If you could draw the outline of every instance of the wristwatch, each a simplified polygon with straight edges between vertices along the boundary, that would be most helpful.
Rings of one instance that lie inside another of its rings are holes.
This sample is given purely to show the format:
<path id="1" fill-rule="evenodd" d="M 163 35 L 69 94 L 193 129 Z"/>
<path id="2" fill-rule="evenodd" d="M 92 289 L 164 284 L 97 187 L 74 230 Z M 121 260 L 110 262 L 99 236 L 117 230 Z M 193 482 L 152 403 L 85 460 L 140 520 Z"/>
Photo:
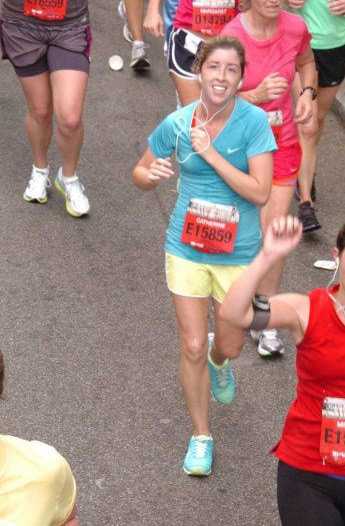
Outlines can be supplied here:
<path id="1" fill-rule="evenodd" d="M 300 96 L 303 95 L 304 92 L 308 90 L 311 90 L 312 94 L 312 100 L 315 100 L 317 97 L 317 91 L 314 87 L 310 86 L 305 86 L 300 92 L 299 94 Z"/>

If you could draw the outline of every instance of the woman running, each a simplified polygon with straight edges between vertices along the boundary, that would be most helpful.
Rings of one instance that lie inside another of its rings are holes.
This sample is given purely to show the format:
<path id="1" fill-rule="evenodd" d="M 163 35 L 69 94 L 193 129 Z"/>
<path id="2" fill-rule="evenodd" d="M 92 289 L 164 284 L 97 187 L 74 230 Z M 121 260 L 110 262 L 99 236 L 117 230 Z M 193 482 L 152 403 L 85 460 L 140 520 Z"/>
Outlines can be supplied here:
<path id="1" fill-rule="evenodd" d="M 289 216 L 275 219 L 267 229 L 261 252 L 230 289 L 220 309 L 220 314 L 224 322 L 229 322 L 237 329 L 279 327 L 290 330 L 296 343 L 297 395 L 288 412 L 280 442 L 272 451 L 278 459 L 278 507 L 283 526 L 345 526 L 345 279 L 345 224 L 338 234 L 334 255 L 339 273 L 339 283 L 330 287 L 316 289 L 305 295 L 292 293 L 273 296 L 267 303 L 254 296 L 261 280 L 277 262 L 282 260 L 297 246 L 302 234 L 302 226 L 296 218 Z"/>
<path id="2" fill-rule="evenodd" d="M 52 120 L 55 115 L 57 125 L 56 138 L 62 160 L 62 164 L 55 180 L 55 186 L 65 197 L 66 208 L 69 214 L 77 218 L 88 213 L 90 208 L 88 199 L 76 172 L 83 140 L 83 131 L 82 116 L 89 72 L 91 34 L 89 25 L 88 4 L 87 0 L 62 0 L 58 2 L 31 0 L 2 0 L 2 14 L 0 38 L 4 57 L 10 60 L 19 79 L 27 104 L 26 129 L 32 150 L 33 164 L 31 175 L 23 196 L 26 202 L 47 203 L 47 189 L 50 185 L 49 175 L 48 150 L 52 136 Z"/>
<path id="3" fill-rule="evenodd" d="M 152 190 L 174 174 L 170 157 L 174 152 L 180 167 L 180 184 L 178 198 L 168 226 L 165 248 L 166 252 L 166 273 L 168 288 L 172 292 L 181 343 L 180 375 L 187 405 L 191 416 L 193 432 L 183 466 L 185 472 L 192 475 L 210 475 L 213 456 L 213 442 L 208 421 L 210 373 L 212 395 L 221 403 L 231 403 L 234 396 L 235 386 L 230 360 L 236 357 L 243 343 L 242 331 L 228 331 L 227 325 L 219 320 L 219 308 L 230 285 L 240 275 L 247 264 L 254 258 L 260 247 L 259 207 L 267 201 L 271 187 L 272 167 L 272 152 L 275 148 L 275 142 L 264 111 L 235 96 L 244 72 L 245 59 L 243 47 L 236 39 L 216 38 L 205 43 L 199 50 L 194 71 L 199 77 L 201 96 L 199 100 L 169 115 L 156 129 L 149 138 L 149 146 L 133 171 L 134 183 L 143 190 Z M 213 301 L 215 316 L 215 339 L 208 356 L 208 307 L 210 297 Z"/>
<path id="4" fill-rule="evenodd" d="M 205 1 L 195 0 L 180 0 L 177 7 L 173 24 L 173 28 L 170 34 L 168 50 L 168 65 L 170 74 L 175 86 L 181 105 L 185 105 L 199 98 L 200 94 L 200 86 L 196 75 L 192 68 L 198 48 L 202 42 L 213 36 L 218 35 L 226 23 L 228 23 L 238 12 L 240 7 L 244 9 L 248 1 L 246 0 L 239 3 L 237 0 L 209 0 Z"/>
<path id="5" fill-rule="evenodd" d="M 311 232 L 321 228 L 314 209 L 315 191 L 314 179 L 317 159 L 317 146 L 321 136 L 326 116 L 334 101 L 341 84 L 345 77 L 345 0 L 332 0 L 327 2 L 323 0 L 288 0 L 289 6 L 296 9 L 296 14 L 301 15 L 304 19 L 312 36 L 311 45 L 314 55 L 318 72 L 317 98 L 316 97 L 317 108 L 316 119 L 317 123 L 312 132 L 301 130 L 301 143 L 303 155 L 299 179 L 299 217 L 302 223 L 304 232 Z"/>
<path id="6" fill-rule="evenodd" d="M 251 0 L 250 8 L 230 22 L 223 30 L 221 34 L 236 36 L 246 49 L 247 65 L 240 96 L 261 107 L 266 111 L 277 141 L 278 149 L 274 156 L 273 185 L 269 200 L 263 208 L 261 215 L 263 231 L 275 216 L 288 213 L 295 187 L 301 160 L 301 151 L 298 138 L 296 123 L 306 124 L 311 120 L 313 113 L 312 102 L 316 80 L 316 72 L 313 54 L 310 47 L 310 36 L 304 22 L 300 17 L 282 10 L 280 0 L 269 2 L 265 0 Z M 264 357 L 284 353 L 284 344 L 276 330 L 251 335 L 259 341 L 257 349 L 260 355 Z M 260 285 L 260 293 L 270 296 L 278 292 L 284 262 L 280 259 Z M 298 98 L 295 111 L 293 107 L 292 86 L 297 69 L 303 87 Z"/>

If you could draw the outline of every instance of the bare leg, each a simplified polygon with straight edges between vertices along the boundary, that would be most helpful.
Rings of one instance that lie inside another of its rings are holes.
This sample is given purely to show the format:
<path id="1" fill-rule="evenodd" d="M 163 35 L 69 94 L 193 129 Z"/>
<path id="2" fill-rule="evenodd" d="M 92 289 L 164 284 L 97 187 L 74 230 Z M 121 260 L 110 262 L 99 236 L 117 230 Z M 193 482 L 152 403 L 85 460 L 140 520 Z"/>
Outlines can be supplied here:
<path id="1" fill-rule="evenodd" d="M 209 435 L 208 415 L 209 399 L 209 378 L 207 364 L 207 343 L 208 321 L 208 298 L 188 298 L 176 295 L 173 295 L 181 343 L 180 372 L 180 378 L 184 393 L 187 406 L 192 419 L 193 431 L 193 435 Z"/>
<path id="2" fill-rule="evenodd" d="M 268 226 L 275 217 L 283 216 L 288 214 L 290 205 L 295 187 L 289 186 L 283 186 L 273 185 L 272 188 L 269 200 L 261 211 L 261 224 L 264 234 Z M 284 261 L 280 261 L 279 263 L 275 264 L 260 284 L 258 291 L 260 293 L 269 296 L 276 294 L 279 288 L 282 273 L 284 265 Z"/>
<path id="3" fill-rule="evenodd" d="M 51 78 L 54 110 L 57 121 L 57 141 L 63 162 L 63 173 L 66 178 L 75 174 L 83 141 L 83 129 L 82 116 L 88 80 L 88 75 L 83 71 L 60 70 L 52 73 Z"/>
<path id="4" fill-rule="evenodd" d="M 231 360 L 237 358 L 242 349 L 244 341 L 244 331 L 234 328 L 227 322 L 220 319 L 219 314 L 220 304 L 216 301 L 214 301 L 215 323 L 215 338 L 214 345 L 211 352 L 211 357 L 213 362 L 218 365 L 222 365 L 227 358 Z"/>
<path id="5" fill-rule="evenodd" d="M 170 73 L 171 77 L 174 83 L 181 105 L 184 106 L 196 100 L 200 97 L 200 83 L 196 80 L 187 80 L 178 76 L 174 73 Z"/>
<path id="6" fill-rule="evenodd" d="M 19 77 L 20 82 L 25 96 L 28 110 L 26 117 L 26 129 L 33 155 L 33 164 L 38 168 L 42 169 L 48 167 L 48 149 L 51 141 L 52 131 L 52 96 L 49 75 L 47 72 L 39 75 L 30 77 Z"/>
<path id="7" fill-rule="evenodd" d="M 298 178 L 299 184 L 300 202 L 304 202 L 308 201 L 312 203 L 311 193 L 311 189 L 316 168 L 317 152 L 317 145 L 319 132 L 317 114 L 317 105 L 314 101 L 314 112 L 310 124 L 306 125 L 301 125 L 298 127 L 300 142 L 302 150 L 302 156 L 300 169 Z"/>
<path id="8" fill-rule="evenodd" d="M 333 103 L 337 93 L 339 86 L 326 88 L 318 88 L 317 107 L 315 113 L 317 116 L 317 122 L 315 122 L 309 127 L 304 126 L 299 128 L 303 155 L 299 178 L 301 201 L 311 201 L 310 191 L 316 168 L 317 154 L 317 146 L 321 136 L 325 119 L 325 118 Z"/>
<path id="9" fill-rule="evenodd" d="M 128 23 L 129 29 L 132 35 L 134 40 L 139 41 L 144 41 L 143 34 L 143 29 L 144 7 L 144 0 L 124 0 L 126 9 Z"/>

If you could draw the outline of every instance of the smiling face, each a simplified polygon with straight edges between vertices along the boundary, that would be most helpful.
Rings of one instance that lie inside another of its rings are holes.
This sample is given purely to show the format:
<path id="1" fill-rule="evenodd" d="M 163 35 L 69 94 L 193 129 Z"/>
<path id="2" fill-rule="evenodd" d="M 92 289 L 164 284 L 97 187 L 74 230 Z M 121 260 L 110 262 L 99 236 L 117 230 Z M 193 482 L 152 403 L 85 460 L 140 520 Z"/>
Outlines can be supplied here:
<path id="1" fill-rule="evenodd" d="M 222 106 L 236 94 L 241 78 L 241 64 L 239 55 L 236 49 L 230 48 L 226 49 L 222 48 L 218 48 L 211 52 L 201 66 L 200 78 L 202 94 L 205 101 L 214 106 Z"/>
<path id="2" fill-rule="evenodd" d="M 282 4 L 282 0 L 251 0 L 251 10 L 258 14 L 264 18 L 268 19 L 272 19 L 276 18 L 279 14 L 281 10 Z"/>

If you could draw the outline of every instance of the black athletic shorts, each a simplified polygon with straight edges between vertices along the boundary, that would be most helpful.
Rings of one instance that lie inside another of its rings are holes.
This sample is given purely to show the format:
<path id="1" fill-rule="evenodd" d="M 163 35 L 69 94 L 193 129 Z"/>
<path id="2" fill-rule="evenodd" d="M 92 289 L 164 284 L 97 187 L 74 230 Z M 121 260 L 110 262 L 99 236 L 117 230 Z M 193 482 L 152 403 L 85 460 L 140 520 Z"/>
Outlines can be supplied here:
<path id="1" fill-rule="evenodd" d="M 172 72 L 178 76 L 188 80 L 196 80 L 197 76 L 192 71 L 192 66 L 195 60 L 197 51 L 200 45 L 203 41 L 203 39 L 191 32 L 187 30 L 179 28 L 178 29 L 174 28 L 170 34 L 168 46 L 168 67 L 170 72 Z"/>
<path id="2" fill-rule="evenodd" d="M 345 480 L 332 478 L 326 475 L 309 472 L 294 468 L 280 461 L 278 465 L 278 481 L 277 485 L 278 499 L 278 507 L 282 526 L 345 526 Z"/>
<path id="3" fill-rule="evenodd" d="M 334 87 L 341 84 L 345 77 L 345 45 L 340 47 L 332 49 L 324 50 L 313 49 L 316 65 L 319 76 L 318 87 Z"/>

